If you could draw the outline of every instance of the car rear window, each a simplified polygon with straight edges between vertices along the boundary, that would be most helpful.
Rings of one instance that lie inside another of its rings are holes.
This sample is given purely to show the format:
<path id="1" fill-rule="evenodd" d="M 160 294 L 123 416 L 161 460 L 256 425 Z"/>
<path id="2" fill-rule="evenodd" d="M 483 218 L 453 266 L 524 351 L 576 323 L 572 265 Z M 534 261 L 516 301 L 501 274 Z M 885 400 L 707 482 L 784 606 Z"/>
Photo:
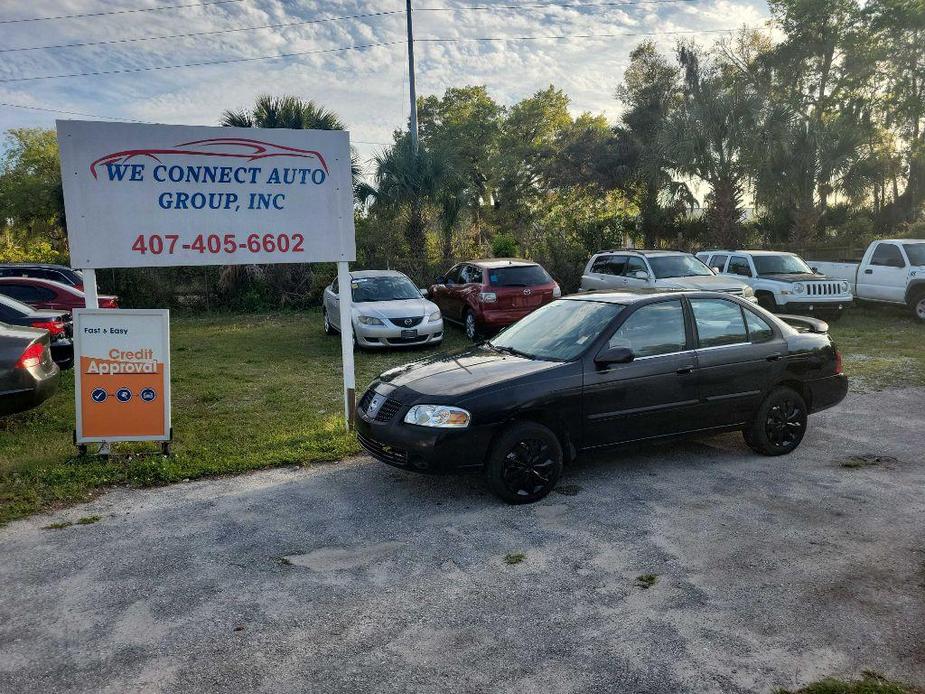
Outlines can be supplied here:
<path id="1" fill-rule="evenodd" d="M 530 266 L 515 266 L 489 269 L 489 285 L 498 287 L 513 286 L 529 286 L 550 283 L 552 279 L 542 266 L 532 265 Z"/>

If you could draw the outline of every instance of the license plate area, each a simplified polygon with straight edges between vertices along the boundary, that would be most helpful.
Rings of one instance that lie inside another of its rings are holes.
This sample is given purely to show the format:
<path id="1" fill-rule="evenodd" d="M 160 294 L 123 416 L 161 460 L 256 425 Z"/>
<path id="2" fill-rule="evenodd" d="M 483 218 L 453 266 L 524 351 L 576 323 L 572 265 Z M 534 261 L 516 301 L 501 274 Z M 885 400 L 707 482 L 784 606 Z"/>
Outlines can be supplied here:
<path id="1" fill-rule="evenodd" d="M 418 333 L 417 329 L 401 329 L 401 337 L 406 339 L 418 337 Z"/>

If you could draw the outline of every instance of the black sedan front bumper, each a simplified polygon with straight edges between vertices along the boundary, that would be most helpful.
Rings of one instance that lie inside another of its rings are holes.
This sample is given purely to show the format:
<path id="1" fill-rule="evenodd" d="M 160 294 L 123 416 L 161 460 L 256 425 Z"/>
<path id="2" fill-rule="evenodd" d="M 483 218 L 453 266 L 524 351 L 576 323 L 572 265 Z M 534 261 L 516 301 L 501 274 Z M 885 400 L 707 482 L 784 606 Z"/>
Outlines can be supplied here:
<path id="1" fill-rule="evenodd" d="M 356 428 L 358 441 L 371 456 L 384 463 L 400 468 L 423 473 L 442 474 L 469 470 L 480 469 L 483 465 L 495 431 L 493 426 L 471 426 L 464 429 L 443 429 L 406 424 L 403 420 L 410 406 L 389 401 L 390 407 L 383 406 L 378 417 L 368 417 L 361 402 L 356 411 Z M 382 415 L 383 410 L 389 414 L 386 419 Z"/>

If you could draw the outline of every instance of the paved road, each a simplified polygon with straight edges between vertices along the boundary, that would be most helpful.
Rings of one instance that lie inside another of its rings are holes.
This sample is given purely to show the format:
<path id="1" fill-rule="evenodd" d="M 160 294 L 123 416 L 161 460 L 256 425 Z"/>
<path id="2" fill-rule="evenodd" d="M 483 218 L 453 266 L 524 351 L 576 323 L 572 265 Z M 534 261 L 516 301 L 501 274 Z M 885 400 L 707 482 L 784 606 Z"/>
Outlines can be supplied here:
<path id="1" fill-rule="evenodd" d="M 784 460 L 752 456 L 734 434 L 580 461 L 567 473 L 562 491 L 531 507 L 507 507 L 487 494 L 476 479 L 434 479 L 403 474 L 365 458 L 315 469 L 281 470 L 152 490 L 118 490 L 85 505 L 0 528 L 0 692 L 17 692 L 598 692 L 764 692 L 831 674 L 852 675 L 867 667 L 913 683 L 925 683 L 925 389 L 854 395 L 837 410 L 816 416 L 802 449 Z M 856 469 L 839 463 L 858 454 L 892 455 L 896 460 Z M 42 525 L 99 514 L 100 522 L 47 531 Z M 648 589 L 634 585 L 638 576 L 652 573 L 659 579 Z M 524 553 L 519 564 L 505 564 L 506 554 Z"/>

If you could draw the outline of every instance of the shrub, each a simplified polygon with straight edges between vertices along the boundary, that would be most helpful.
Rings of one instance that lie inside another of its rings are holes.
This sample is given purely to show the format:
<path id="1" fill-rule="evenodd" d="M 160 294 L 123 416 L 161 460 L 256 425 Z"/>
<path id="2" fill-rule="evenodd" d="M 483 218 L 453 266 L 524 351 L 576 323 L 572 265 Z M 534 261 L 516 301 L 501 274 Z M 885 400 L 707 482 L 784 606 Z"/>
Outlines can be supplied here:
<path id="1" fill-rule="evenodd" d="M 510 234 L 502 232 L 495 235 L 491 240 L 491 250 L 493 257 L 500 258 L 517 257 L 520 251 L 516 239 Z"/>

